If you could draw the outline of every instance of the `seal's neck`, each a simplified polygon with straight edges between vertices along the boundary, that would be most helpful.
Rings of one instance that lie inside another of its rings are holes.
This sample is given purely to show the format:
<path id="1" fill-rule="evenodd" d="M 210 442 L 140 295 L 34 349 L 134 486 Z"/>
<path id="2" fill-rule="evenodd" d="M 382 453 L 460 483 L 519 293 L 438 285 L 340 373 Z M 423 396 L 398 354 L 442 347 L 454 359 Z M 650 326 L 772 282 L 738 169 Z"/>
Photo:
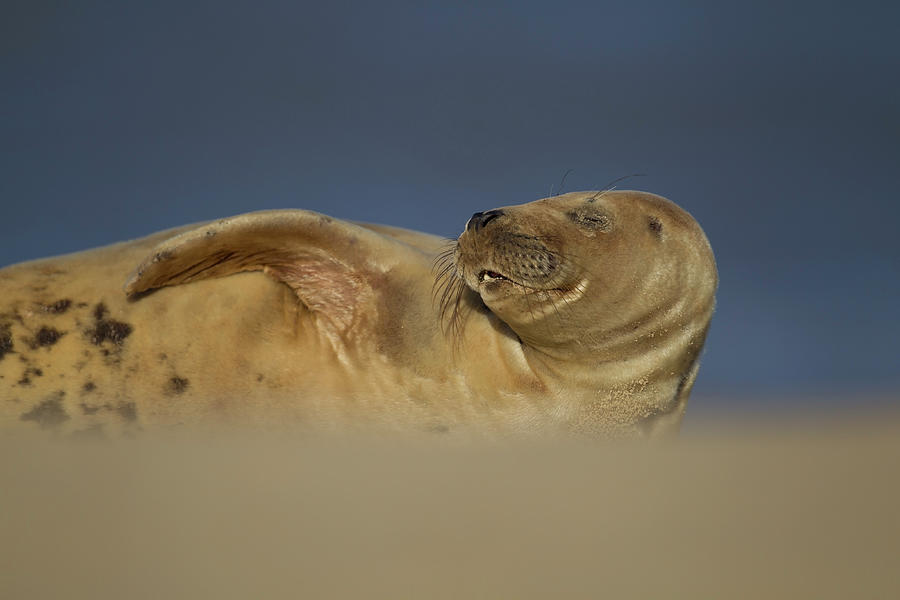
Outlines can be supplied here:
<path id="1" fill-rule="evenodd" d="M 556 379 L 567 384 L 578 382 L 587 387 L 613 387 L 630 384 L 636 381 L 649 381 L 681 376 L 694 363 L 705 340 L 710 314 L 702 313 L 687 319 L 671 320 L 671 315 L 660 314 L 636 326 L 599 332 L 585 331 L 581 337 L 552 345 L 524 344 L 525 356 L 534 371 L 551 380 Z"/>

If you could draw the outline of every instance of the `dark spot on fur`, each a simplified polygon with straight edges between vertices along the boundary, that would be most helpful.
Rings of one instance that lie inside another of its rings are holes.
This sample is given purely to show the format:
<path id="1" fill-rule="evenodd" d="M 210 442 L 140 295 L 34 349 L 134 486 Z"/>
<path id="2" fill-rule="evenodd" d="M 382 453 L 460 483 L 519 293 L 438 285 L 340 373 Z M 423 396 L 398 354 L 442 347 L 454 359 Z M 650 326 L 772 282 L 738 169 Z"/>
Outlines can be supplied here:
<path id="1" fill-rule="evenodd" d="M 35 406 L 29 411 L 20 416 L 21 421 L 33 421 L 43 428 L 47 428 L 56 426 L 70 419 L 62 404 L 62 399 L 64 395 L 64 391 L 59 391 L 54 394 Z"/>
<path id="2" fill-rule="evenodd" d="M 448 425 L 442 424 L 437 424 L 429 427 L 428 430 L 430 433 L 444 434 L 448 433 L 450 429 Z"/>
<path id="3" fill-rule="evenodd" d="M 89 393 L 95 390 L 97 386 L 91 381 L 87 381 L 89 382 L 84 383 L 82 387 L 82 391 L 85 393 Z"/>
<path id="4" fill-rule="evenodd" d="M 10 331 L 9 325 L 0 326 L 0 361 L 8 353 L 12 352 L 14 346 L 12 337 Z"/>
<path id="5" fill-rule="evenodd" d="M 93 311 L 93 315 L 96 320 L 101 320 L 105 317 L 108 312 L 108 310 L 104 303 L 101 302 L 96 305 Z"/>
<path id="6" fill-rule="evenodd" d="M 93 314 L 95 321 L 94 327 L 88 329 L 87 333 L 89 338 L 93 344 L 98 346 L 108 341 L 118 346 L 122 345 L 125 339 L 132 333 L 133 329 L 131 325 L 126 323 L 106 318 L 108 311 L 104 303 L 100 303 L 95 306 Z M 108 349 L 105 355 L 109 354 Z"/>
<path id="7" fill-rule="evenodd" d="M 132 328 L 129 324 L 121 322 L 109 320 L 110 321 L 103 321 L 97 324 L 93 331 L 92 340 L 94 344 L 98 345 L 105 341 L 110 341 L 120 346 L 125 338 L 132 332 Z"/>
<path id="8" fill-rule="evenodd" d="M 660 237 L 662 232 L 663 226 L 661 222 L 658 218 L 654 216 L 650 216 L 648 220 L 648 226 L 651 231 L 658 237 Z"/>
<path id="9" fill-rule="evenodd" d="M 189 385 L 189 379 L 174 376 L 167 382 L 166 391 L 169 394 L 176 394 L 178 395 L 183 394 Z"/>
<path id="10" fill-rule="evenodd" d="M 88 303 L 84 302 L 80 302 L 75 305 L 79 308 L 85 308 L 89 306 Z"/>
<path id="11" fill-rule="evenodd" d="M 30 386 L 32 382 L 31 377 L 40 377 L 44 375 L 42 369 L 33 367 L 28 367 L 24 372 L 21 378 L 17 383 L 21 386 Z"/>
<path id="12" fill-rule="evenodd" d="M 263 381 L 264 377 L 262 374 L 257 374 L 256 379 L 257 382 L 259 382 Z"/>
<path id="13" fill-rule="evenodd" d="M 47 347 L 53 345 L 65 334 L 52 327 L 42 326 L 35 336 L 33 344 L 34 343 L 35 347 Z"/>
<path id="14" fill-rule="evenodd" d="M 42 311 L 53 314 L 61 314 L 66 312 L 70 307 L 73 302 L 69 299 L 62 299 L 48 305 L 41 305 Z"/>

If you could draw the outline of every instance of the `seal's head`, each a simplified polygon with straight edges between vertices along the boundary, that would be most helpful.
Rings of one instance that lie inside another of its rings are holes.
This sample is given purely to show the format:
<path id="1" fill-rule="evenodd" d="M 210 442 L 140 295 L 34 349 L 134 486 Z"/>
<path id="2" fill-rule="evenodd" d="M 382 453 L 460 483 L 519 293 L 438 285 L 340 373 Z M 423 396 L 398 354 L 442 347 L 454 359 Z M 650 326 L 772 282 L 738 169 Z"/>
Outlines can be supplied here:
<path id="1" fill-rule="evenodd" d="M 572 193 L 474 214 L 456 243 L 454 261 L 458 275 L 489 309 L 512 329 L 525 345 L 560 359 L 617 360 L 652 346 L 653 336 L 688 333 L 677 347 L 703 337 L 712 312 L 717 278 L 713 256 L 703 232 L 691 216 L 666 199 L 648 193 L 625 191 Z"/>

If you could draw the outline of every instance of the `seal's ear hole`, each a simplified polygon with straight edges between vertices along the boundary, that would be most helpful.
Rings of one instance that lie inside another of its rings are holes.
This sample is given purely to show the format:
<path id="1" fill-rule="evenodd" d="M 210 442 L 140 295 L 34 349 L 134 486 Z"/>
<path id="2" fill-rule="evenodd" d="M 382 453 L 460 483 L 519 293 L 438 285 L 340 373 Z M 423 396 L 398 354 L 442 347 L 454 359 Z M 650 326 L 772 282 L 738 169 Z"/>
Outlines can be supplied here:
<path id="1" fill-rule="evenodd" d="M 658 237 L 660 237 L 662 233 L 663 227 L 662 223 L 657 216 L 650 216 L 648 219 L 648 226 L 650 230 L 654 234 Z"/>
<path id="2" fill-rule="evenodd" d="M 568 213 L 569 218 L 578 225 L 587 230 L 592 231 L 609 232 L 612 228 L 612 221 L 609 215 L 599 207 L 592 205 L 583 205 Z"/>

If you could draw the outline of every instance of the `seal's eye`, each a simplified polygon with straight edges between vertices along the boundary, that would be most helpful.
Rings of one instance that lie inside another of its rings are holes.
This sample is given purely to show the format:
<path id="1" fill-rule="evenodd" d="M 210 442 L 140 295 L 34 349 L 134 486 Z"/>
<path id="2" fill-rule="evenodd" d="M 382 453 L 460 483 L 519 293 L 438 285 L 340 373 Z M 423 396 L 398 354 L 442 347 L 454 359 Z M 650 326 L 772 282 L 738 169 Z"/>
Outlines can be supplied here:
<path id="1" fill-rule="evenodd" d="M 608 214 L 594 206 L 582 206 L 567 214 L 575 223 L 584 228 L 593 231 L 607 232 L 611 229 L 612 223 Z"/>

